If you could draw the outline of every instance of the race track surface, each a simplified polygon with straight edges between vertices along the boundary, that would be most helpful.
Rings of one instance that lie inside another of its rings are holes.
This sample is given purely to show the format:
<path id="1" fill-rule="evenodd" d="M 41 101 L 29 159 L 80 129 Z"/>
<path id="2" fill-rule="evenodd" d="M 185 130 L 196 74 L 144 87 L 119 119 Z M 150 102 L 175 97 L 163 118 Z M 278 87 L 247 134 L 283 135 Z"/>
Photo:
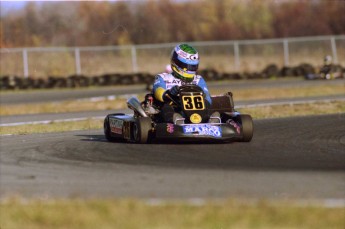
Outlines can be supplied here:
<path id="1" fill-rule="evenodd" d="M 0 198 L 18 194 L 27 197 L 115 197 L 160 198 L 262 198 L 345 199 L 345 114 L 263 120 L 254 120 L 255 132 L 251 143 L 212 144 L 191 144 L 159 143 L 147 145 L 120 143 L 110 143 L 106 141 L 101 130 L 78 131 L 72 132 L 15 136 L 1 136 L 0 187 Z"/>

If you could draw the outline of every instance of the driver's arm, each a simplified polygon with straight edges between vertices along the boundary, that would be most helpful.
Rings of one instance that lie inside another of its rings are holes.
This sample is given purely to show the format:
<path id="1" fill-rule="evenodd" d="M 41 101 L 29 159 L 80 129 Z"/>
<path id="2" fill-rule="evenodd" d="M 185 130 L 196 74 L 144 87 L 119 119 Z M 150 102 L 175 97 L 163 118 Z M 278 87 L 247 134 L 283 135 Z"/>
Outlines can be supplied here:
<path id="1" fill-rule="evenodd" d="M 212 102 L 211 97 L 207 86 L 205 80 L 201 77 L 197 85 L 202 88 L 206 96 L 206 99 L 209 103 L 211 106 Z"/>
<path id="2" fill-rule="evenodd" d="M 163 78 L 159 75 L 158 74 L 155 78 L 155 81 L 153 85 L 153 92 L 155 99 L 156 99 L 161 102 L 164 102 L 164 93 L 165 93 L 167 89 L 166 88 L 166 84 Z"/>

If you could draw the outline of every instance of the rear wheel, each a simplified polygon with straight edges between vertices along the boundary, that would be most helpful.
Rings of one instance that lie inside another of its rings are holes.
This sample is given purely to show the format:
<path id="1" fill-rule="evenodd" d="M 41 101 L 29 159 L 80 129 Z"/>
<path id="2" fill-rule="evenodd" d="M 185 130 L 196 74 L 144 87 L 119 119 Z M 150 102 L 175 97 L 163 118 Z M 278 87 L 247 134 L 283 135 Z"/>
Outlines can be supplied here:
<path id="1" fill-rule="evenodd" d="M 139 117 L 133 124 L 133 137 L 135 142 L 138 143 L 142 143 L 140 144 L 146 143 L 150 140 L 149 139 L 150 132 L 152 128 L 151 119 L 148 117 Z"/>
<path id="2" fill-rule="evenodd" d="M 109 121 L 109 117 L 107 116 L 104 121 L 104 132 L 105 136 L 108 141 L 113 142 L 117 139 L 116 138 L 111 136 L 110 126 Z"/>
<path id="3" fill-rule="evenodd" d="M 241 123 L 242 125 L 243 137 L 241 141 L 244 142 L 250 142 L 253 136 L 253 130 L 254 130 L 252 117 L 250 115 L 242 114 L 240 116 Z"/>

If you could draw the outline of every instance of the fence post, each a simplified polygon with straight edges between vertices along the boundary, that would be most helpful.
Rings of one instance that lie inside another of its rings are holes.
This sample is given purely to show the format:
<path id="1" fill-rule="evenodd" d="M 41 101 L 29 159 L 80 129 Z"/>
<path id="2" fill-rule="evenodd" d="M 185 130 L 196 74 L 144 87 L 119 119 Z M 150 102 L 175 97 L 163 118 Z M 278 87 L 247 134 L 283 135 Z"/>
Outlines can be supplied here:
<path id="1" fill-rule="evenodd" d="M 335 65 L 336 64 L 338 64 L 337 52 L 335 38 L 333 35 L 331 38 L 331 43 L 332 53 Z"/>
<path id="2" fill-rule="evenodd" d="M 25 47 L 23 50 L 22 56 L 23 54 L 23 61 L 24 77 L 27 78 L 28 78 L 29 74 L 28 61 L 28 57 L 27 50 Z"/>
<path id="3" fill-rule="evenodd" d="M 284 54 L 284 66 L 289 66 L 289 49 L 288 40 L 286 39 L 283 40 Z"/>
<path id="4" fill-rule="evenodd" d="M 132 62 L 132 71 L 134 72 L 138 72 L 137 59 L 136 49 L 134 45 L 133 44 L 131 48 Z"/>
<path id="5" fill-rule="evenodd" d="M 76 73 L 77 75 L 81 75 L 81 71 L 80 56 L 80 50 L 79 48 L 75 48 L 75 63 Z"/>
<path id="6" fill-rule="evenodd" d="M 235 70 L 238 71 L 240 67 L 240 57 L 239 48 L 239 44 L 236 40 L 236 42 L 234 42 L 234 54 L 235 58 L 234 62 L 235 66 Z"/>

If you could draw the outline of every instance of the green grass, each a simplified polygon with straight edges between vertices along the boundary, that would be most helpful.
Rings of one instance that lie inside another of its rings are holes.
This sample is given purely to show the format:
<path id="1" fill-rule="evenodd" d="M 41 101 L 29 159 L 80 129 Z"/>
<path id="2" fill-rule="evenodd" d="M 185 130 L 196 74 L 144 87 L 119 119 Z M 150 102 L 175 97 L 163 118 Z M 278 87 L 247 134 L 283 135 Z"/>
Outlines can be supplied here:
<path id="1" fill-rule="evenodd" d="M 314 205 L 300 206 L 287 202 L 272 202 L 263 200 L 253 203 L 236 200 L 225 200 L 221 202 L 208 201 L 201 205 L 195 205 L 184 202 L 167 202 L 157 205 L 150 205 L 142 200 L 120 199 L 94 199 L 42 200 L 31 200 L 21 201 L 17 199 L 10 199 L 0 204 L 1 215 L 0 220 L 1 228 L 8 229 L 16 228 L 35 229 L 62 229 L 77 228 L 90 229 L 99 228 L 103 229 L 118 228 L 128 229 L 143 228 L 161 228 L 165 229 L 186 228 L 190 229 L 215 228 L 309 228 L 315 229 L 332 228 L 344 228 L 344 208 L 328 208 Z"/>

